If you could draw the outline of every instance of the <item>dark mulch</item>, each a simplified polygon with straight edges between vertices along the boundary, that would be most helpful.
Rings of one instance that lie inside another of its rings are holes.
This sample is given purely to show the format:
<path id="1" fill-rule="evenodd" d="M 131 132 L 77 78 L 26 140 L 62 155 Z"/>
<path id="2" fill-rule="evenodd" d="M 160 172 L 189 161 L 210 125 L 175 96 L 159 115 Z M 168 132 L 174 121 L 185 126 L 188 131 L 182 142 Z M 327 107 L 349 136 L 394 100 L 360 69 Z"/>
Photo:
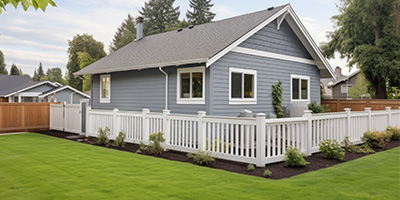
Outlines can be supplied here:
<path id="1" fill-rule="evenodd" d="M 253 171 L 247 171 L 247 166 L 248 164 L 218 159 L 209 166 L 211 168 L 219 169 L 237 173 L 261 177 L 263 177 L 265 169 L 271 170 L 272 174 L 271 179 L 279 179 L 286 178 L 307 172 L 325 168 L 338 164 L 353 160 L 367 155 L 369 154 L 352 153 L 346 152 L 344 160 L 341 161 L 337 160 L 324 158 L 324 153 L 316 153 L 306 158 L 306 161 L 310 163 L 304 167 L 298 168 L 287 167 L 285 162 L 274 163 L 266 165 L 266 167 L 258 167 Z M 186 157 L 186 153 L 170 150 L 169 150 L 153 157 L 161 158 L 176 161 L 192 163 L 194 162 Z M 110 145 L 107 148 L 115 149 L 134 153 L 141 148 L 136 144 L 126 143 L 125 147 L 121 149 Z M 40 133 L 61 138 L 77 134 L 75 134 L 58 131 L 41 131 Z M 92 137 L 81 139 L 69 139 L 71 140 L 83 143 L 99 146 L 97 143 L 97 139 Z M 387 144 L 384 149 L 374 148 L 376 152 L 382 151 L 400 146 L 400 140 L 394 140 Z M 146 152 L 142 152 L 142 154 L 152 156 Z M 112 140 L 109 144 L 113 144 Z"/>

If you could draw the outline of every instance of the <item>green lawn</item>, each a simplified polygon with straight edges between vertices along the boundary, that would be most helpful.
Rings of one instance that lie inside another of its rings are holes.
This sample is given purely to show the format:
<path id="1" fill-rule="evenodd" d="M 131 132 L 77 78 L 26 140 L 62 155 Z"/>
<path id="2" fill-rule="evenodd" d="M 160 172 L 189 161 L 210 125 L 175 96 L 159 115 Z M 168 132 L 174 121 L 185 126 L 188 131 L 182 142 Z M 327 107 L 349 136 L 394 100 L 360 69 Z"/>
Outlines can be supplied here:
<path id="1" fill-rule="evenodd" d="M 177 162 L 103 148 L 38 134 L 29 133 L 17 135 L 0 135 L 0 200 L 13 199 L 108 199 L 386 199 L 400 199 L 400 148 L 389 150 L 325 169 L 296 176 L 288 179 L 272 180 L 238 174 Z"/>

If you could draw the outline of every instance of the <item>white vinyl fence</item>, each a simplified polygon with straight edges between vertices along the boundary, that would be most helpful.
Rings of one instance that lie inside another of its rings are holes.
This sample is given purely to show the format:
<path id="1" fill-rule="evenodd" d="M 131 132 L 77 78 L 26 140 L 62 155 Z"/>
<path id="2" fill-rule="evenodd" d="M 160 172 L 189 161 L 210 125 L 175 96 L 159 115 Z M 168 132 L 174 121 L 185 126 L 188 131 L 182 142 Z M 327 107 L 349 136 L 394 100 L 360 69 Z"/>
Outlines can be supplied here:
<path id="1" fill-rule="evenodd" d="M 319 151 L 318 145 L 322 140 L 333 139 L 342 142 L 345 136 L 349 136 L 350 140 L 357 144 L 362 143 L 361 138 L 365 130 L 385 130 L 387 126 L 400 126 L 400 110 L 391 110 L 389 106 L 385 111 L 372 111 L 369 107 L 363 112 L 352 112 L 348 108 L 345 112 L 337 113 L 311 114 L 311 111 L 305 111 L 304 117 L 276 119 L 266 119 L 264 113 L 257 114 L 256 118 L 221 117 L 217 116 L 206 116 L 205 112 L 199 111 L 197 115 L 170 114 L 170 110 L 162 113 L 151 113 L 147 108 L 140 112 L 127 112 L 116 109 L 112 111 L 106 110 L 87 110 L 87 116 L 86 135 L 96 137 L 98 133 L 98 128 L 110 127 L 111 133 L 110 138 L 114 139 L 120 131 L 126 132 L 126 142 L 137 143 L 141 142 L 148 143 L 149 134 L 160 131 L 164 132 L 166 140 L 165 148 L 186 152 L 194 152 L 198 150 L 204 150 L 212 152 L 215 157 L 235 161 L 255 164 L 259 167 L 269 163 L 282 161 L 286 149 L 291 146 L 296 147 L 308 155 Z M 55 115 L 60 112 L 56 104 L 51 107 Z M 60 127 L 62 122 L 55 120 L 52 127 Z"/>
<path id="2" fill-rule="evenodd" d="M 74 133 L 80 133 L 80 126 L 81 120 L 80 109 L 80 105 L 78 104 L 66 104 L 63 103 L 59 104 L 50 104 L 50 129 L 64 131 Z"/>

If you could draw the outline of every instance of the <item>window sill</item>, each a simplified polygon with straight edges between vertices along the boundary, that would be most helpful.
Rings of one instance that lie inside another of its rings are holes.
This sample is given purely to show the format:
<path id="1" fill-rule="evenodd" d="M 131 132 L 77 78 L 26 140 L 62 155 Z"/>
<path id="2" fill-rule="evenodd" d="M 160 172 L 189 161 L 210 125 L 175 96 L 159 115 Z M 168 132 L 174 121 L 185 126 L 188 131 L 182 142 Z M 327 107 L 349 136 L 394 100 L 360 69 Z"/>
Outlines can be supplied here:
<path id="1" fill-rule="evenodd" d="M 203 99 L 178 99 L 177 102 L 177 104 L 205 104 L 205 100 Z"/>
<path id="2" fill-rule="evenodd" d="M 310 100 L 306 99 L 308 100 L 291 100 L 291 102 L 305 102 L 310 103 Z"/>
<path id="3" fill-rule="evenodd" d="M 110 103 L 110 99 L 100 99 L 100 103 Z"/>
<path id="4" fill-rule="evenodd" d="M 257 104 L 257 100 L 255 99 L 229 99 L 229 104 L 232 105 L 247 105 L 245 104 L 251 105 L 255 105 Z"/>

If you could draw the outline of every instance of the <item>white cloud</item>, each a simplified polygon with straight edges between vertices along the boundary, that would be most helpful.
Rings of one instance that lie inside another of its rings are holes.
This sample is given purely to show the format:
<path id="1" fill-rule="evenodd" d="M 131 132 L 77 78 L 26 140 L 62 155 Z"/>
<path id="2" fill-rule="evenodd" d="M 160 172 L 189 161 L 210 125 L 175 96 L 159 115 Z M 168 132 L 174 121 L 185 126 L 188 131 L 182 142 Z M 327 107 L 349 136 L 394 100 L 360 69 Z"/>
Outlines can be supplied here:
<path id="1" fill-rule="evenodd" d="M 216 15 L 215 20 L 218 20 L 227 18 L 232 17 L 238 14 L 235 13 L 235 12 L 226 6 L 225 5 L 221 5 L 217 4 L 219 5 L 214 5 L 212 11 L 217 14 Z"/>

